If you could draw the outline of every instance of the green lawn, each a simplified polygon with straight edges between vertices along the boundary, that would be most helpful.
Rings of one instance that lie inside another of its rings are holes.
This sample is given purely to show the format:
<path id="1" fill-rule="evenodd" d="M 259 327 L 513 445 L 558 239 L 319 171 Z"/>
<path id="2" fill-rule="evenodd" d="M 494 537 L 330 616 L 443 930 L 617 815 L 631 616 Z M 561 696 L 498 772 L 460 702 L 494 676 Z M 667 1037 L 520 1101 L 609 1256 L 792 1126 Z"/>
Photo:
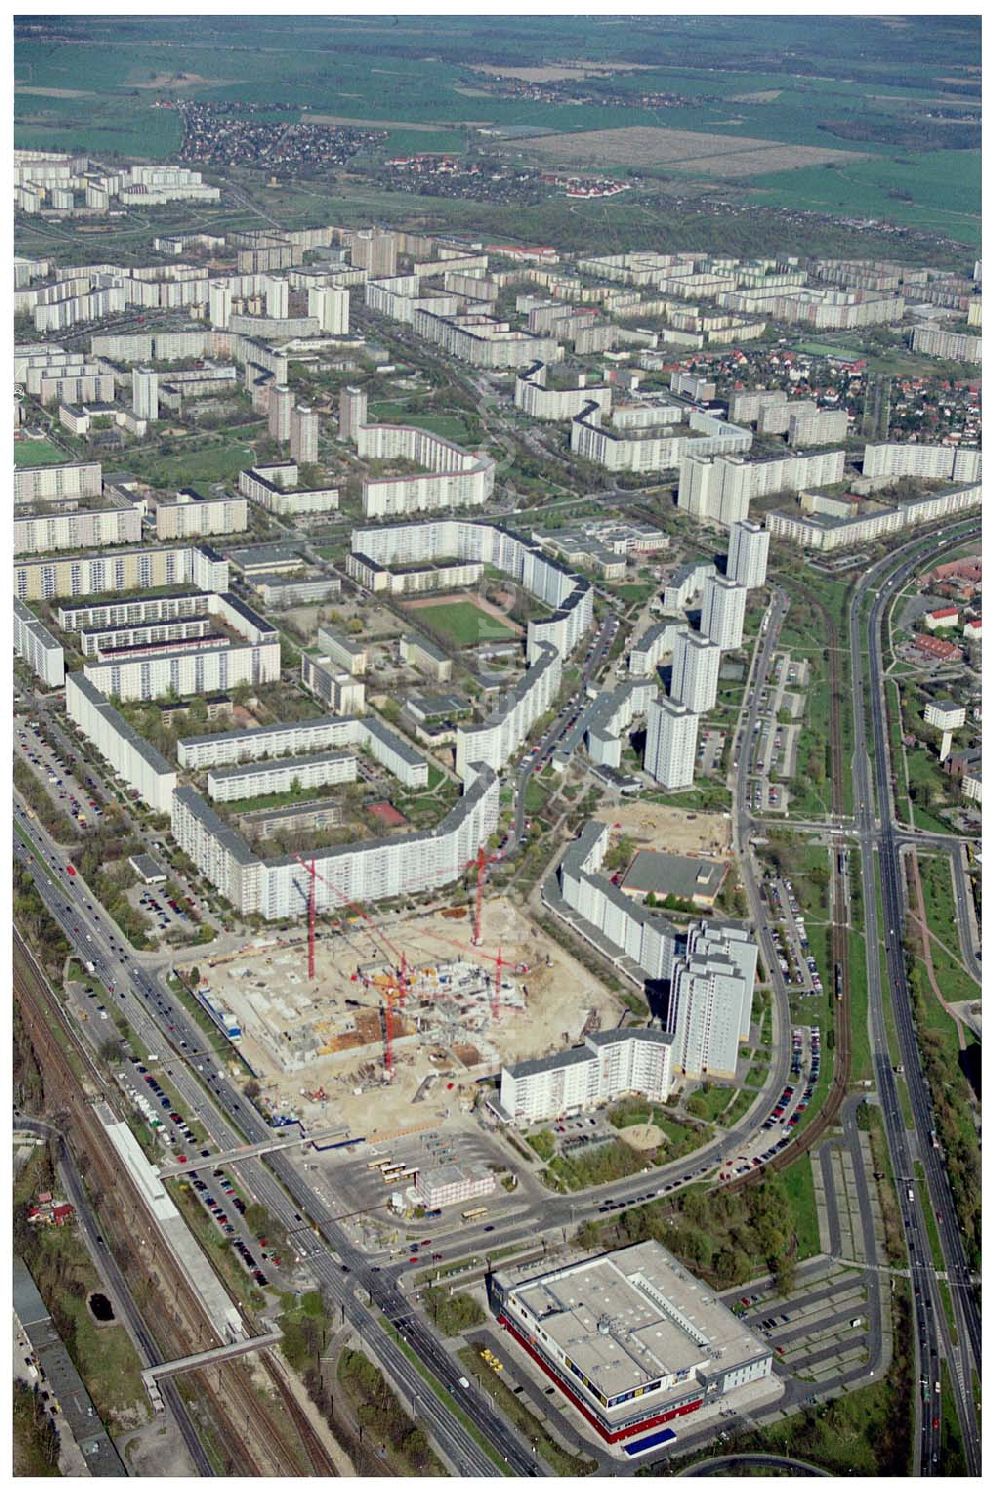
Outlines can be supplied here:
<path id="1" fill-rule="evenodd" d="M 791 1206 L 795 1229 L 797 1259 L 805 1259 L 820 1253 L 819 1231 L 810 1157 L 807 1153 L 782 1172 L 782 1178 Z"/>
<path id="2" fill-rule="evenodd" d="M 71 462 L 71 456 L 47 440 L 31 439 L 22 439 L 14 443 L 14 466 L 19 468 Z"/>
<path id="3" fill-rule="evenodd" d="M 512 639 L 517 634 L 513 628 L 482 610 L 469 600 L 456 603 L 433 605 L 414 610 L 413 614 L 417 623 L 424 622 L 428 624 L 459 647 L 467 647 L 495 640 Z"/>
<path id="4" fill-rule="evenodd" d="M 240 470 L 253 461 L 253 450 L 245 444 L 225 442 L 196 447 L 180 447 L 175 454 L 168 456 L 135 453 L 129 460 L 129 467 L 140 478 L 157 487 L 170 489 L 191 486 L 206 486 L 218 483 L 235 483 Z"/>

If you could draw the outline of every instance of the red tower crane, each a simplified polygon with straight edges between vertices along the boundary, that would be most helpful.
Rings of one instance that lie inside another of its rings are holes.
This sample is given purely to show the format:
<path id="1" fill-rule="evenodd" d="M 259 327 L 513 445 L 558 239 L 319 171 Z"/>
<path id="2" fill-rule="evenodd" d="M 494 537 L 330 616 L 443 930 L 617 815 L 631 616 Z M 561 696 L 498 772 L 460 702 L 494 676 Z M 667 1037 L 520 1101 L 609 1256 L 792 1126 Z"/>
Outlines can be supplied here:
<path id="1" fill-rule="evenodd" d="M 484 847 L 480 845 L 475 859 L 468 861 L 466 869 L 476 868 L 477 873 L 475 903 L 474 907 L 473 944 L 479 946 L 482 940 L 481 929 L 483 893 L 485 878 L 486 867 L 497 860 L 497 855 L 488 856 Z"/>

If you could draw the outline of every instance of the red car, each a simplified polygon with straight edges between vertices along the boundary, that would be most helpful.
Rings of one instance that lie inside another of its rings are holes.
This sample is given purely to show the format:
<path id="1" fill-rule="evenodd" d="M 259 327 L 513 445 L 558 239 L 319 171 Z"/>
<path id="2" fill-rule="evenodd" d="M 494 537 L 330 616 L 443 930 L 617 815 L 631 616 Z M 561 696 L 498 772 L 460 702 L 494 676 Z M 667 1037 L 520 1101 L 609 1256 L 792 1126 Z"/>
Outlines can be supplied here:
<path id="1" fill-rule="evenodd" d="M 409 1257 L 409 1264 L 417 1264 L 419 1261 L 419 1257 L 414 1255 Z"/>

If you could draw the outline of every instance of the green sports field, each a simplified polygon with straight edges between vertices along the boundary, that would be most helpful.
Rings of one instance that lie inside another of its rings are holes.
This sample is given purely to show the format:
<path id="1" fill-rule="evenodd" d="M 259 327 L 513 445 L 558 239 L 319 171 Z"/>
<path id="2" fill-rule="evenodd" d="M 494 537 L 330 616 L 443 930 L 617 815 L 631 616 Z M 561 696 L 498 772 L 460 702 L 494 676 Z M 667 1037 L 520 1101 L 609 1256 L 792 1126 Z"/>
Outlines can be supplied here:
<path id="1" fill-rule="evenodd" d="M 428 625 L 459 647 L 472 646 L 495 640 L 505 640 L 515 637 L 515 630 L 479 608 L 473 602 L 464 601 L 455 603 L 435 605 L 419 608 L 413 612 L 416 622 Z"/>

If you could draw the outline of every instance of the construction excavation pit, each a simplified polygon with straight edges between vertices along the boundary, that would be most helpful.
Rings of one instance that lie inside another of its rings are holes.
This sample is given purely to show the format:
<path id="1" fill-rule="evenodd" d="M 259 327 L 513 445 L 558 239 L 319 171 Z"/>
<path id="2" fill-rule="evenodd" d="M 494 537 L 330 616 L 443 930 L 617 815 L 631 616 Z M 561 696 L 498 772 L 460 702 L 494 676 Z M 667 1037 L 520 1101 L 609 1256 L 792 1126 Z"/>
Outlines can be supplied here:
<path id="1" fill-rule="evenodd" d="M 480 1079 L 507 1064 L 576 1043 L 587 1033 L 617 1024 L 622 1008 L 584 966 L 555 947 L 528 915 L 500 896 L 483 904 L 480 945 L 474 945 L 469 909 L 465 904 L 416 917 L 378 918 L 346 914 L 333 924 L 321 920 L 316 933 L 314 978 L 309 978 L 306 934 L 255 940 L 239 953 L 202 965 L 197 988 L 206 1004 L 226 1018 L 228 1028 L 259 1079 L 262 1101 L 275 1115 L 294 1116 L 312 1130 L 341 1124 L 353 1134 L 410 1130 L 470 1108 Z"/>

